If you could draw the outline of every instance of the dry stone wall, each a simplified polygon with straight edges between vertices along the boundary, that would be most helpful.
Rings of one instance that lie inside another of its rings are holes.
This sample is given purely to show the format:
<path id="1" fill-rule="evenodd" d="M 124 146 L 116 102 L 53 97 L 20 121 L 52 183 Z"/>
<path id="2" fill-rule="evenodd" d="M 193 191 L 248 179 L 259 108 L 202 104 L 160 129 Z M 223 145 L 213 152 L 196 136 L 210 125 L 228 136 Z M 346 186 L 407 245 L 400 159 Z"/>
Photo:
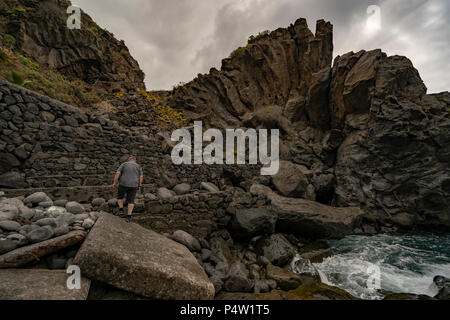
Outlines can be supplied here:
<path id="1" fill-rule="evenodd" d="M 187 182 L 195 186 L 204 181 L 209 181 L 219 185 L 223 184 L 222 175 L 222 168 L 205 166 L 186 166 L 178 167 L 173 165 L 169 155 L 163 155 L 161 151 L 161 143 L 159 139 L 138 134 L 120 126 L 118 122 L 109 120 L 108 116 L 95 116 L 86 111 L 60 102 L 7 82 L 0 80 L 0 187 L 8 193 L 15 189 L 50 189 L 49 193 L 59 197 L 69 198 L 73 190 L 78 200 L 81 193 L 93 191 L 89 187 L 107 186 L 111 184 L 115 170 L 131 154 L 136 155 L 145 173 L 144 183 L 152 187 L 147 192 L 155 191 L 153 186 L 172 187 L 178 183 Z M 112 190 L 94 188 L 96 197 L 102 196 L 108 198 Z M 87 188 L 80 190 L 80 186 Z"/>

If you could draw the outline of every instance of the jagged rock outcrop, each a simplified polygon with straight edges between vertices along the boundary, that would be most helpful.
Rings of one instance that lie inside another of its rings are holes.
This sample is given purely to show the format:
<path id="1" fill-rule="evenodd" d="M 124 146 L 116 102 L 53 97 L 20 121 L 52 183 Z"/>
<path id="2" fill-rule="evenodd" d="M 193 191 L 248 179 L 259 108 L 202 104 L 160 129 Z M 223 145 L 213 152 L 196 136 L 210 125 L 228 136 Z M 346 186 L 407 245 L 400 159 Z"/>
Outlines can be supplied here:
<path id="1" fill-rule="evenodd" d="M 15 39 L 15 50 L 19 50 L 40 64 L 55 69 L 72 79 L 79 79 L 91 84 L 105 88 L 109 91 L 120 90 L 133 90 L 145 88 L 143 81 L 144 75 L 137 62 L 131 55 L 124 42 L 116 39 L 113 34 L 99 27 L 84 11 L 81 18 L 82 28 L 70 30 L 67 26 L 66 21 L 69 16 L 66 12 L 67 8 L 71 5 L 69 1 L 43 0 L 8 0 L 0 2 L 0 33 L 13 35 Z"/>
<path id="2" fill-rule="evenodd" d="M 344 207 L 361 206 L 377 231 L 393 230 L 393 226 L 405 230 L 424 228 L 450 230 L 449 195 L 450 178 L 449 93 L 428 95 L 418 72 L 407 58 L 397 56 L 389 57 L 380 50 L 352 52 L 336 58 L 332 66 L 332 24 L 318 20 L 315 35 L 310 32 L 304 19 L 299 19 L 293 25 L 250 39 L 246 48 L 240 48 L 223 61 L 221 70 L 212 69 L 208 75 L 200 75 L 190 83 L 162 94 L 169 104 L 184 111 L 189 120 L 203 119 L 206 127 L 226 128 L 247 127 L 281 128 L 281 159 L 290 165 L 276 177 L 264 183 L 286 196 L 305 198 L 329 205 Z M 146 171 L 146 177 L 153 177 L 159 187 L 172 187 L 183 182 L 198 186 L 202 182 L 227 183 L 247 190 L 259 179 L 248 166 L 238 172 L 223 167 L 203 166 L 172 166 L 167 145 L 141 133 L 151 131 L 123 130 L 117 122 L 51 100 L 0 81 L 0 187 L 8 188 L 94 186 L 104 184 L 117 167 L 118 158 L 136 152 Z M 144 122 L 126 121 L 127 126 L 150 122 L 138 105 L 129 110 Z M 56 6 L 50 1 L 28 1 L 27 7 Z M 291 175 L 289 167 L 302 167 L 302 174 Z M 104 60 L 112 49 L 99 46 Z M 30 10 L 22 14 L 32 15 L 42 10 Z M 37 30 L 47 30 L 38 24 Z"/>
<path id="3" fill-rule="evenodd" d="M 320 109 L 327 109 L 328 103 L 327 95 L 323 98 L 323 86 L 327 87 L 331 78 L 331 67 L 333 46 L 332 39 L 332 25 L 320 19 L 317 23 L 315 35 L 309 30 L 305 19 L 300 19 L 288 28 L 280 28 L 268 34 L 251 39 L 246 47 L 235 50 L 229 58 L 223 60 L 221 70 L 211 69 L 209 74 L 199 76 L 191 82 L 174 90 L 169 100 L 170 105 L 183 110 L 190 119 L 201 119 L 211 126 L 219 128 L 230 127 L 239 127 L 243 120 L 255 111 L 269 107 L 276 106 L 281 108 L 286 119 L 291 121 L 306 120 L 317 126 L 326 125 L 328 119 L 321 114 Z"/>
<path id="4" fill-rule="evenodd" d="M 389 57 L 380 50 L 353 52 L 337 57 L 332 67 L 332 25 L 319 20 L 315 37 L 308 29 L 305 20 L 301 19 L 291 26 L 250 40 L 247 47 L 236 50 L 230 58 L 223 60 L 221 71 L 212 69 L 209 75 L 201 75 L 188 84 L 173 91 L 171 101 L 174 106 L 190 111 L 190 117 L 203 119 L 209 125 L 220 128 L 229 127 L 252 127 L 279 128 L 283 134 L 280 149 L 281 159 L 306 167 L 309 177 L 301 183 L 289 170 L 272 179 L 273 185 L 282 195 L 305 198 L 336 206 L 362 206 L 379 232 L 384 228 L 450 230 L 449 195 L 449 145 L 450 133 L 449 92 L 427 96 L 427 90 L 418 72 L 407 57 L 395 56 Z"/>
<path id="5" fill-rule="evenodd" d="M 361 206 L 376 217 L 378 213 L 381 223 L 386 220 L 404 229 L 423 228 L 434 230 L 450 230 L 450 222 L 449 202 L 450 196 L 450 133 L 449 92 L 436 95 L 426 95 L 426 89 L 417 71 L 407 58 L 398 56 L 388 57 L 379 50 L 367 52 L 351 53 L 336 59 L 333 75 L 330 106 L 332 111 L 334 125 L 342 127 L 346 137 L 338 149 L 335 171 L 336 179 L 335 204 L 342 206 Z"/>
<path id="6" fill-rule="evenodd" d="M 277 231 L 292 234 L 302 237 L 311 239 L 334 238 L 340 238 L 353 233 L 356 228 L 360 226 L 364 213 L 358 207 L 340 208 L 331 207 L 315 202 L 302 199 L 286 198 L 277 194 L 267 187 L 262 185 L 254 185 L 251 189 L 252 194 L 264 194 L 271 201 L 272 209 L 278 214 Z"/>

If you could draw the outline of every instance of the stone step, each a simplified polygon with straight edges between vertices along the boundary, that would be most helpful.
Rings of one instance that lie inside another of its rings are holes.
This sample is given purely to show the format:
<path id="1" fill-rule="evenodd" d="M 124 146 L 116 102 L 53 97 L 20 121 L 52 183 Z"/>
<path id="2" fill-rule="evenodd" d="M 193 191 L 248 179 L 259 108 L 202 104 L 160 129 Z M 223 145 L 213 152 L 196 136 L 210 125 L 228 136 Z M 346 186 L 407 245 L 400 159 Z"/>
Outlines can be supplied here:
<path id="1" fill-rule="evenodd" d="M 116 197 L 117 191 L 113 189 L 111 185 L 102 185 L 100 186 L 86 186 L 64 187 L 40 188 L 16 189 L 8 189 L 4 190 L 6 197 L 10 197 L 27 196 L 36 192 L 44 192 L 53 200 L 67 200 L 76 201 L 82 203 L 89 203 L 96 198 L 105 198 L 106 200 Z M 155 190 L 156 186 L 153 184 L 143 184 L 143 190 L 149 190 L 147 191 Z"/>

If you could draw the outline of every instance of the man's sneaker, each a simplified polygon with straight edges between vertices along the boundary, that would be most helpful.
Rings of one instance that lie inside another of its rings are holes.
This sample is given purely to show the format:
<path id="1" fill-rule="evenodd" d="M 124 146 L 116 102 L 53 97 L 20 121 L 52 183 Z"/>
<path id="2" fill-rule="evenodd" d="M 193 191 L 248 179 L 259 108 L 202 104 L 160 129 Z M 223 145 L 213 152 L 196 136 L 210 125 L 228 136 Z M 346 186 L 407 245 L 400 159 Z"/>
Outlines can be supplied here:
<path id="1" fill-rule="evenodd" d="M 126 219 L 126 222 L 129 222 L 127 223 L 131 222 L 132 218 L 131 214 L 130 216 L 129 214 Z"/>

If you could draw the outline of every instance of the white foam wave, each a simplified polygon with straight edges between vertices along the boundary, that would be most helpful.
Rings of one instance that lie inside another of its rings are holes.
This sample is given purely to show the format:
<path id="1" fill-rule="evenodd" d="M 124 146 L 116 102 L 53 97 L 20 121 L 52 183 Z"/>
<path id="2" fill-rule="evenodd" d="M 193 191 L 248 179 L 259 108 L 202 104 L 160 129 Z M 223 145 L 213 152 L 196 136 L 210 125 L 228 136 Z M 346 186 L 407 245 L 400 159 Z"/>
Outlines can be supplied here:
<path id="1" fill-rule="evenodd" d="M 437 295 L 437 289 L 433 282 L 434 276 L 441 275 L 450 278 L 450 236 L 438 236 L 432 235 L 408 236 L 380 235 L 375 237 L 353 236 L 337 241 L 331 241 L 330 245 L 335 253 L 332 257 L 325 259 L 321 264 L 315 264 L 324 283 L 342 288 L 353 295 L 362 299 L 382 299 L 384 290 L 397 293 L 409 293 L 433 296 Z M 380 269 L 380 279 L 381 290 L 374 290 L 367 286 L 367 281 L 369 277 L 368 268 L 374 265 Z"/>

